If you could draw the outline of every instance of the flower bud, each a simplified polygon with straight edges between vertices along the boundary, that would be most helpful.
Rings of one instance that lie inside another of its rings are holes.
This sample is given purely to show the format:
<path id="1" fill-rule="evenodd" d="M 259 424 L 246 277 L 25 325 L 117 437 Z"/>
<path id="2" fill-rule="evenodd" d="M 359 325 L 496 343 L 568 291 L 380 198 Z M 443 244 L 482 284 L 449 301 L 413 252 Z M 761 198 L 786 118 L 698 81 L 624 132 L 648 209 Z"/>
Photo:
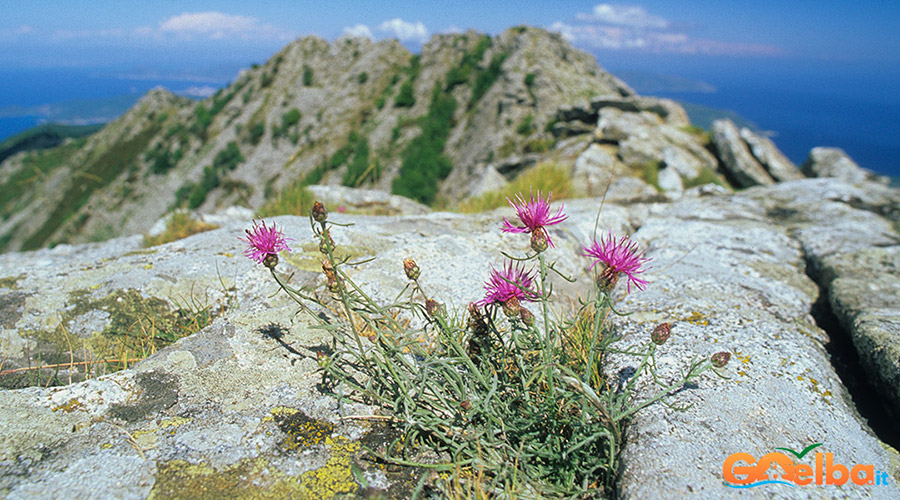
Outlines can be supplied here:
<path id="1" fill-rule="evenodd" d="M 330 261 L 328 260 L 322 260 L 322 267 L 324 275 L 330 280 L 335 278 L 334 269 Z"/>
<path id="2" fill-rule="evenodd" d="M 526 326 L 530 327 L 534 325 L 535 320 L 534 316 L 528 309 L 524 307 L 520 307 L 519 312 L 519 316 L 521 320 Z"/>
<path id="3" fill-rule="evenodd" d="M 322 223 L 326 222 L 328 213 L 323 204 L 319 201 L 315 201 L 311 210 L 311 215 L 313 219 L 317 222 Z"/>
<path id="4" fill-rule="evenodd" d="M 725 367 L 728 363 L 731 357 L 731 353 L 726 351 L 716 353 L 711 356 L 710 361 L 714 367 L 719 368 Z"/>
<path id="5" fill-rule="evenodd" d="M 531 248 L 536 252 L 540 253 L 544 251 L 548 248 L 549 243 L 547 234 L 543 228 L 538 228 L 532 231 L 531 242 Z"/>
<path id="6" fill-rule="evenodd" d="M 278 262 L 279 262 L 278 255 L 274 253 L 271 253 L 266 255 L 263 261 L 264 266 L 268 268 L 273 269 L 277 266 Z"/>
<path id="7" fill-rule="evenodd" d="M 426 312 L 429 316 L 433 318 L 439 315 L 441 311 L 441 306 L 438 302 L 430 298 L 425 301 L 425 308 Z"/>
<path id="8" fill-rule="evenodd" d="M 598 277 L 598 286 L 602 292 L 611 293 L 617 284 L 619 276 L 619 272 L 611 266 L 607 266 L 600 274 Z"/>
<path id="9" fill-rule="evenodd" d="M 420 275 L 420 270 L 418 266 L 414 260 L 410 258 L 405 258 L 403 261 L 403 265 L 406 276 L 411 280 L 417 280 Z"/>
<path id="10" fill-rule="evenodd" d="M 469 331 L 476 335 L 484 335 L 488 333 L 488 326 L 483 315 L 475 302 L 469 303 L 468 307 L 469 319 L 468 317 L 467 327 Z"/>
<path id="11" fill-rule="evenodd" d="M 659 324 L 655 327 L 651 334 L 651 339 L 653 343 L 660 346 L 664 344 L 669 338 L 671 334 L 671 324 L 667 322 Z"/>
<path id="12" fill-rule="evenodd" d="M 513 296 L 508 299 L 502 304 L 503 311 L 506 316 L 511 319 L 519 316 L 520 304 L 518 298 Z"/>

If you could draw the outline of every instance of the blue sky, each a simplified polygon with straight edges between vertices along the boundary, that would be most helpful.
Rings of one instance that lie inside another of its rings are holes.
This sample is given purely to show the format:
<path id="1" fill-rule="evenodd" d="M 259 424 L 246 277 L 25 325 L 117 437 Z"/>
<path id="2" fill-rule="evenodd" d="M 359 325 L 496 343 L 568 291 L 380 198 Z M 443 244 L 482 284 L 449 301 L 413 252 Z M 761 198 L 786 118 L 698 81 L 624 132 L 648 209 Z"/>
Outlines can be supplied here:
<path id="1" fill-rule="evenodd" d="M 7 67 L 119 67 L 145 71 L 166 70 L 209 72 L 218 68 L 263 61 L 298 35 L 315 34 L 330 40 L 348 32 L 377 38 L 396 37 L 414 49 L 431 34 L 472 28 L 493 34 L 513 25 L 526 24 L 559 31 L 576 45 L 595 53 L 600 61 L 652 60 L 664 57 L 699 60 L 717 58 L 831 62 L 894 70 L 900 67 L 900 3 L 893 0 L 853 1 L 763 1 L 729 2 L 698 0 L 668 2 L 648 0 L 625 5 L 565 0 L 561 1 L 427 2 L 403 0 L 381 3 L 350 0 L 312 1 L 188 1 L 78 0 L 60 1 L 34 0 L 27 2 L 4 2 L 0 30 L 0 65 Z"/>

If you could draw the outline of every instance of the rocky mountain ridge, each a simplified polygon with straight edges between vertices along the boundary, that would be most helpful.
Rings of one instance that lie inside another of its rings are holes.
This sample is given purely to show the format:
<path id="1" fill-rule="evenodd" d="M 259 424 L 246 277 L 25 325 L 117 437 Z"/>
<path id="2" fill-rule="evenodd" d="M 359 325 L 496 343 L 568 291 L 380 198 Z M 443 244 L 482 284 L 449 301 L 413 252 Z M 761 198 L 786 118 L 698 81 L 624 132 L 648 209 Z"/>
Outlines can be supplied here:
<path id="1" fill-rule="evenodd" d="M 4 201 L 0 237 L 5 248 L 36 248 L 57 243 L 90 241 L 145 231 L 173 206 L 185 205 L 208 213 L 236 203 L 256 209 L 291 183 L 361 185 L 399 193 L 430 203 L 437 195 L 453 201 L 470 193 L 473 181 L 492 162 L 530 150 L 547 150 L 553 137 L 544 131 L 559 107 L 600 94 L 633 95 L 624 84 L 602 70 L 592 57 L 571 47 L 559 37 L 534 28 L 513 28 L 493 38 L 473 31 L 463 34 L 435 35 L 416 56 L 394 41 L 342 38 L 330 43 L 315 37 L 298 38 L 265 63 L 242 72 L 233 83 L 205 102 L 183 100 L 162 89 L 150 91 L 134 108 L 83 144 L 70 144 L 57 151 L 20 155 L 0 164 L 0 179 L 15 195 Z M 48 161 L 54 153 L 63 161 Z"/>
<path id="2" fill-rule="evenodd" d="M 769 139 L 720 121 L 709 134 L 692 126 L 681 106 L 671 100 L 637 96 L 626 84 L 604 71 L 590 55 L 575 49 L 558 36 L 536 28 L 518 27 L 492 37 L 472 31 L 463 34 L 435 35 L 416 56 L 394 41 L 342 38 L 330 43 L 316 37 L 298 38 L 262 65 L 251 67 L 209 100 L 198 102 L 177 97 L 162 88 L 149 92 L 130 111 L 88 139 L 71 140 L 51 150 L 18 154 L 0 163 L 0 250 L 31 249 L 58 244 L 94 241 L 149 231 L 158 220 L 178 206 L 209 214 L 236 204 L 257 210 L 286 189 L 317 184 L 362 187 L 400 194 L 428 204 L 438 200 L 446 204 L 501 187 L 536 164 L 554 163 L 567 169 L 575 180 L 576 196 L 597 195 L 612 181 L 611 193 L 635 197 L 678 191 L 708 182 L 738 188 L 817 175 L 840 175 L 838 167 L 815 167 L 811 164 L 848 164 L 851 172 L 863 172 L 840 153 L 814 157 L 801 174 Z"/>

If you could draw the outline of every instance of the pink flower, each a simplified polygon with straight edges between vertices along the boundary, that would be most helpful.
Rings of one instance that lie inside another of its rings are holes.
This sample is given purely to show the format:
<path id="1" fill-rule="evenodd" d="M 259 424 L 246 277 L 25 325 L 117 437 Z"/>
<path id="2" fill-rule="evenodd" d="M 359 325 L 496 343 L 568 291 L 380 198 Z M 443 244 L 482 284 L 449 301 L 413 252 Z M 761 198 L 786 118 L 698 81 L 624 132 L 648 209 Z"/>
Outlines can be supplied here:
<path id="1" fill-rule="evenodd" d="M 538 293 L 532 290 L 533 277 L 531 272 L 527 272 L 517 266 L 513 266 L 512 262 L 507 262 L 506 267 L 500 270 L 492 269 L 491 276 L 485 284 L 485 298 L 476 303 L 481 306 L 492 304 L 502 304 L 514 297 L 519 300 L 532 301 L 537 299 Z"/>
<path id="2" fill-rule="evenodd" d="M 524 226 L 514 226 L 504 217 L 504 225 L 501 229 L 505 232 L 516 233 L 544 233 L 547 237 L 547 242 L 551 248 L 554 246 L 548 235 L 543 228 L 563 221 L 568 217 L 563 213 L 564 205 L 561 205 L 556 215 L 551 217 L 550 214 L 550 201 L 553 194 L 548 194 L 546 201 L 541 198 L 541 194 L 539 191 L 537 199 L 532 192 L 530 202 L 526 202 L 521 193 L 517 195 L 515 201 L 506 198 L 510 205 L 515 209 L 520 220 Z"/>
<path id="3" fill-rule="evenodd" d="M 637 276 L 645 271 L 640 267 L 650 260 L 639 251 L 635 242 L 629 241 L 626 235 L 617 241 L 610 231 L 605 239 L 601 236 L 600 243 L 594 240 L 591 246 L 584 248 L 584 255 L 597 259 L 591 266 L 592 268 L 602 261 L 606 266 L 602 276 L 611 290 L 620 274 L 625 274 L 628 279 L 627 290 L 630 294 L 630 285 L 633 284 L 642 291 L 648 283 L 646 280 L 641 279 Z"/>
<path id="4" fill-rule="evenodd" d="M 247 238 L 238 238 L 248 243 L 249 247 L 244 250 L 243 254 L 250 259 L 264 264 L 267 257 L 274 256 L 277 260 L 277 253 L 281 251 L 291 251 L 287 244 L 289 238 L 285 238 L 281 230 L 277 229 L 274 223 L 271 227 L 266 226 L 264 221 L 260 224 L 254 219 L 252 230 L 245 230 Z"/>

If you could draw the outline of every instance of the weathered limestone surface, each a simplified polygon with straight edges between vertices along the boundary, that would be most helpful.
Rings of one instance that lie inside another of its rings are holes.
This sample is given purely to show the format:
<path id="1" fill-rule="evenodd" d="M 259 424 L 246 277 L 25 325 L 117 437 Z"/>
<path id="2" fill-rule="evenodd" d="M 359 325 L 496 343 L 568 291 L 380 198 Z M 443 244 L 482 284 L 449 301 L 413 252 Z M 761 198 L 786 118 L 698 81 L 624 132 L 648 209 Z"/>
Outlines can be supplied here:
<path id="1" fill-rule="evenodd" d="M 673 337 L 659 352 L 660 376 L 673 379 L 689 359 L 727 350 L 733 353 L 728 380 L 707 376 L 676 394 L 671 401 L 691 407 L 681 411 L 657 403 L 638 413 L 629 427 L 618 489 L 622 498 L 668 498 L 675 497 L 896 498 L 900 491 L 900 457 L 869 429 L 831 365 L 825 346 L 829 339 L 809 314 L 823 287 L 838 315 L 865 319 L 846 323 L 862 354 L 888 342 L 899 307 L 890 297 L 897 278 L 897 236 L 889 207 L 897 207 L 898 192 L 870 184 L 849 185 L 835 179 L 815 179 L 755 188 L 734 195 L 699 187 L 651 202 L 620 205 L 606 200 L 598 230 L 632 234 L 652 259 L 647 292 L 619 293 L 618 309 L 632 315 L 616 320 L 628 343 L 644 342 L 655 323 L 673 321 Z M 63 497 L 176 498 L 204 490 L 251 496 L 318 498 L 361 491 L 360 475 L 372 489 L 404 498 L 415 485 L 419 472 L 391 473 L 360 459 L 361 449 L 384 443 L 383 428 L 368 421 L 341 417 L 370 414 L 373 409 L 347 403 L 340 409 L 332 396 L 320 392 L 315 352 L 326 340 L 277 290 L 265 268 L 242 257 L 239 237 L 248 223 L 223 221 L 220 229 L 150 249 L 139 249 L 140 237 L 115 240 L 106 243 L 0 255 L 0 339 L 10 361 L 39 344 L 26 330 L 52 329 L 77 297 L 103 298 L 120 289 L 138 290 L 143 297 L 170 298 L 200 294 L 229 308 L 208 327 L 128 369 L 60 387 L 5 390 L 0 411 L 0 494 L 8 498 Z M 336 244 L 356 258 L 377 257 L 351 272 L 359 284 L 377 297 L 392 298 L 405 283 L 400 260 L 413 256 L 422 270 L 422 285 L 456 311 L 482 295 L 482 282 L 501 259 L 499 251 L 524 251 L 528 238 L 499 232 L 501 217 L 513 215 L 508 208 L 479 216 L 441 213 L 401 216 L 331 215 L 335 221 L 356 223 L 333 231 Z M 891 486 L 730 489 L 722 484 L 722 461 L 733 452 L 748 452 L 757 458 L 777 447 L 800 449 L 817 441 L 844 464 L 866 463 L 890 474 Z M 554 291 L 568 297 L 587 287 L 588 260 L 578 254 L 593 232 L 599 198 L 566 201 L 568 220 L 550 230 L 557 248 L 549 250 L 562 272 L 580 277 L 575 286 L 557 282 Z M 278 267 L 297 284 L 321 283 L 319 257 L 305 217 L 273 218 L 295 242 Z M 84 314 L 69 325 L 86 335 L 104 328 L 104 316 Z M 636 360 L 613 356 L 607 369 L 612 377 L 627 377 Z M 857 300 L 859 286 L 879 286 L 870 303 Z M 853 277 L 860 266 L 872 268 L 883 280 Z M 827 259 L 839 255 L 854 265 L 842 266 Z M 641 387 L 637 399 L 649 397 L 653 387 Z M 819 284 L 806 274 L 808 266 Z"/>
<path id="2" fill-rule="evenodd" d="M 717 150 L 723 166 L 739 187 L 749 187 L 757 185 L 765 185 L 774 184 L 774 180 L 753 155 L 747 145 L 743 140 L 740 132 L 731 120 L 717 120 L 713 123 L 712 132 L 712 141 Z"/>
<path id="3" fill-rule="evenodd" d="M 741 137 L 746 143 L 753 155 L 772 177 L 779 182 L 802 179 L 804 176 L 797 168 L 775 145 L 772 140 L 767 137 L 759 135 L 745 127 L 740 130 Z"/>
<path id="4" fill-rule="evenodd" d="M 809 177 L 835 177 L 850 183 L 855 183 L 867 180 L 875 181 L 884 184 L 888 184 L 887 179 L 875 175 L 871 172 L 861 168 L 841 149 L 826 147 L 814 147 L 802 167 L 803 173 Z"/>

